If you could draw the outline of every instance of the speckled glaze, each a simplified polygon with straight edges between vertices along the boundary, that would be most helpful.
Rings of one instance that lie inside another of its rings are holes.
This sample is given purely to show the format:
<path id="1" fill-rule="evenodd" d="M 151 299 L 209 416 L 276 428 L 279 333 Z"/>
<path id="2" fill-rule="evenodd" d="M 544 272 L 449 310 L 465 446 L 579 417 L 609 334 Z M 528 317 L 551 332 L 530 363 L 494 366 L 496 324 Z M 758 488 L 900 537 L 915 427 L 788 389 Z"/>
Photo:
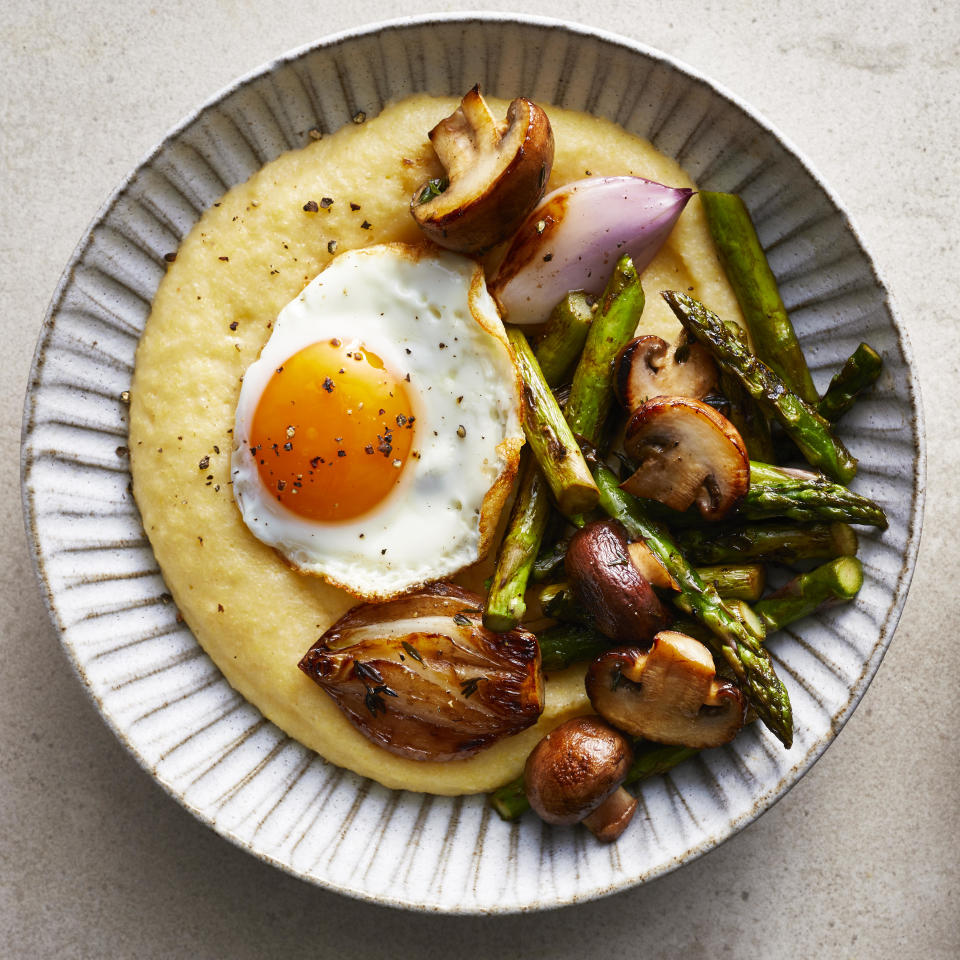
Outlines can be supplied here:
<path id="1" fill-rule="evenodd" d="M 380 25 L 326 39 L 265 66 L 218 95 L 172 132 L 119 187 L 81 241 L 59 284 L 40 337 L 25 403 L 22 472 L 25 517 L 42 589 L 74 668 L 118 737 L 173 797 L 224 836 L 268 862 L 331 890 L 384 904 L 449 913 L 497 913 L 551 908 L 600 896 L 652 879 L 707 851 L 758 816 L 790 788 L 826 748 L 858 703 L 887 648 L 904 602 L 918 547 L 924 488 L 924 454 L 919 395 L 909 348 L 881 280 L 838 202 L 793 149 L 746 106 L 685 67 L 637 43 L 559 22 L 492 16 L 427 18 Z M 391 791 L 325 763 L 270 723 L 233 691 L 176 616 L 129 490 L 125 391 L 129 388 L 136 345 L 166 263 L 204 208 L 280 152 L 305 143 L 312 128 L 327 132 L 414 91 L 458 95 L 478 81 L 492 95 L 535 99 L 609 117 L 677 159 L 704 188 L 740 191 L 751 209 L 819 388 L 863 339 L 886 357 L 879 386 L 843 421 L 841 434 L 861 460 L 854 488 L 882 503 L 891 521 L 888 531 L 860 534 L 866 582 L 856 602 L 799 623 L 770 643 L 775 662 L 790 691 L 796 722 L 796 743 L 788 753 L 757 724 L 725 748 L 707 752 L 641 787 L 637 821 L 614 846 L 600 846 L 584 830 L 548 827 L 530 815 L 517 824 L 503 824 L 480 796 L 445 798 Z"/>

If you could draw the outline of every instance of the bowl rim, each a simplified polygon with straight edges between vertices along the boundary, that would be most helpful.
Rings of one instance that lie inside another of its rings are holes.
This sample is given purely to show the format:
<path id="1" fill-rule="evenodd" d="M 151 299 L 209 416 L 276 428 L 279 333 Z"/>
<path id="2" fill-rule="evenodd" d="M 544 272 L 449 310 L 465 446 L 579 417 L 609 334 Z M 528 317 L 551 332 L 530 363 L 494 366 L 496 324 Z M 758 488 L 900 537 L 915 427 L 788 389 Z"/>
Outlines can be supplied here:
<path id="1" fill-rule="evenodd" d="M 888 650 L 901 615 L 915 570 L 921 537 L 926 491 L 926 442 L 921 391 L 912 344 L 881 270 L 875 263 L 848 212 L 803 151 L 753 107 L 721 83 L 664 51 L 611 31 L 560 18 L 491 11 L 458 11 L 413 15 L 376 21 L 329 34 L 294 48 L 255 67 L 213 93 L 170 128 L 153 147 L 146 151 L 95 212 L 63 269 L 42 322 L 27 381 L 21 425 L 20 485 L 22 510 L 31 561 L 46 609 L 68 662 L 101 717 L 133 759 L 175 801 L 220 836 L 260 860 L 314 886 L 364 902 L 424 913 L 493 916 L 546 910 L 586 902 L 647 884 L 715 849 L 769 810 L 801 780 L 836 738 L 860 702 Z M 31 461 L 28 445 L 34 423 L 34 394 L 55 319 L 77 266 L 85 254 L 96 228 L 114 210 L 142 169 L 170 145 L 205 112 L 266 75 L 309 54 L 382 33 L 421 28 L 439 23 L 483 26 L 491 24 L 541 27 L 611 44 L 666 65 L 733 104 L 795 158 L 831 204 L 862 253 L 887 308 L 906 367 L 906 397 L 912 409 L 914 441 L 913 496 L 902 563 L 873 654 L 865 660 L 845 706 L 826 733 L 814 742 L 806 756 L 789 771 L 779 789 L 763 796 L 721 838 L 714 837 L 646 873 L 561 899 L 484 907 L 457 906 L 450 909 L 345 887 L 331 880 L 301 872 L 243 840 L 200 810 L 152 767 L 99 699 L 74 647 L 68 643 L 49 580 L 36 522 L 36 504 L 27 480 Z"/>

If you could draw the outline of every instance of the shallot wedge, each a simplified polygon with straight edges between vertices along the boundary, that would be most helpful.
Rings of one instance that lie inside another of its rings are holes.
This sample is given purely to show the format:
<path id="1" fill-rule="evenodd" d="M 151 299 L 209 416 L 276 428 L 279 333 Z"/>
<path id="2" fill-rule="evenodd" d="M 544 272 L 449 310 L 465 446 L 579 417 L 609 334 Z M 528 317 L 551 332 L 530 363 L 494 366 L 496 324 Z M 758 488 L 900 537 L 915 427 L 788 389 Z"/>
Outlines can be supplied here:
<path id="1" fill-rule="evenodd" d="M 556 304 L 571 290 L 600 293 L 617 260 L 625 254 L 630 255 L 638 274 L 653 260 L 693 193 L 692 189 L 671 187 L 638 177 L 625 176 L 587 179 L 570 183 L 548 194 L 520 226 L 490 286 L 508 323 L 531 326 L 545 321 Z"/>
<path id="2" fill-rule="evenodd" d="M 537 638 L 523 628 L 497 634 L 483 627 L 481 617 L 482 598 L 451 584 L 437 583 L 392 601 L 355 607 L 330 628 L 300 661 L 299 667 L 331 696 L 348 720 L 369 739 L 395 754 L 420 760 L 444 760 L 469 756 L 499 739 L 516 733 L 535 723 L 543 709 L 543 681 Z"/>

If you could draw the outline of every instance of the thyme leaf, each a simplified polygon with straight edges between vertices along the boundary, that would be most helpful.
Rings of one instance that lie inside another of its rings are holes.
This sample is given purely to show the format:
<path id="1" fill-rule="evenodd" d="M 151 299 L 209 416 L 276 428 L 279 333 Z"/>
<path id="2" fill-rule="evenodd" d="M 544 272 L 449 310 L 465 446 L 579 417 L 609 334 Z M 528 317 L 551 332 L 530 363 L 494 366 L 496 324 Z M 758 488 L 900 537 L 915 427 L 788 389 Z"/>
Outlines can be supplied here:
<path id="1" fill-rule="evenodd" d="M 377 691 L 368 689 L 365 696 L 365 705 L 372 716 L 376 718 L 378 711 L 386 714 L 386 705 L 382 698 Z"/>
<path id="2" fill-rule="evenodd" d="M 371 681 L 376 684 L 384 684 L 384 679 L 379 670 L 370 664 L 355 660 L 354 663 L 354 669 L 357 677 L 363 682 Z"/>
<path id="3" fill-rule="evenodd" d="M 424 663 L 423 658 L 412 644 L 406 641 L 402 641 L 401 645 L 408 655 L 418 662 L 422 664 Z"/>
<path id="4" fill-rule="evenodd" d="M 449 186 L 449 181 L 447 177 L 429 180 L 424 187 L 418 199 L 418 204 L 423 204 L 436 197 L 441 195 Z"/>

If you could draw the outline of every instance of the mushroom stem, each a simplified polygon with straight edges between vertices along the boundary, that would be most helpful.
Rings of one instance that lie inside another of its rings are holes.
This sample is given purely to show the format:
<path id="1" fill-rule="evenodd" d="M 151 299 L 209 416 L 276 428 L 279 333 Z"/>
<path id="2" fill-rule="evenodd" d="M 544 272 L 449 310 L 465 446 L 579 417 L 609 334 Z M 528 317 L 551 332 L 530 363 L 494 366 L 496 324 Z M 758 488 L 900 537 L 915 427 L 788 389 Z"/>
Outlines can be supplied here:
<path id="1" fill-rule="evenodd" d="M 639 801 L 621 786 L 593 812 L 583 819 L 582 823 L 602 842 L 608 843 L 618 839 L 632 820 Z"/>

